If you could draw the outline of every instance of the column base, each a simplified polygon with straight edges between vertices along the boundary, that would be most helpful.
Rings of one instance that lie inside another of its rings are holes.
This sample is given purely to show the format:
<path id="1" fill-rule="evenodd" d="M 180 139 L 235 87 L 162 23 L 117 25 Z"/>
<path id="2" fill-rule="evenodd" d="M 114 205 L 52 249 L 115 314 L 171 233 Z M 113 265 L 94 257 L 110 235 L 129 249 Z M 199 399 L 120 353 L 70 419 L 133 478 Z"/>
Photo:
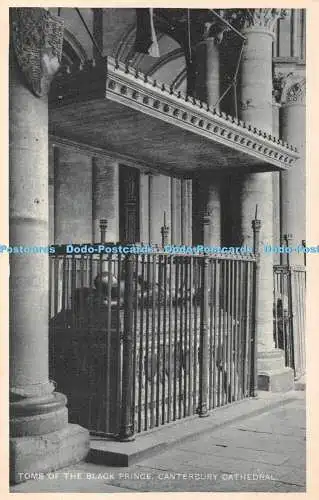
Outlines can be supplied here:
<path id="1" fill-rule="evenodd" d="M 40 474 L 48 473 L 78 462 L 84 459 L 88 454 L 90 445 L 89 432 L 85 429 L 75 424 L 69 424 L 60 430 L 37 436 L 18 437 L 10 438 L 10 483 L 15 484 L 20 483 L 32 478 L 36 478 Z"/>
<path id="2" fill-rule="evenodd" d="M 284 351 L 277 349 L 269 352 L 259 352 L 257 358 L 257 386 L 258 390 L 274 392 L 287 392 L 294 389 L 294 373 L 292 369 L 285 366 L 285 360 Z"/>

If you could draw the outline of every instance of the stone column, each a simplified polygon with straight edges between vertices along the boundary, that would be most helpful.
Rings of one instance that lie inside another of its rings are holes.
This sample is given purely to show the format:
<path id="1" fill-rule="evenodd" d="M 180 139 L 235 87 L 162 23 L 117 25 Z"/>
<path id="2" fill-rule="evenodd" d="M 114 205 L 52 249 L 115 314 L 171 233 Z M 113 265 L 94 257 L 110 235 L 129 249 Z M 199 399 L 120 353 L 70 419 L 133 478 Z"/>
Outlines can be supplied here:
<path id="1" fill-rule="evenodd" d="M 195 41 L 193 49 L 193 66 L 195 75 L 194 80 L 194 92 L 195 97 L 208 104 L 211 109 L 215 108 L 219 108 L 218 102 L 220 95 L 220 60 L 219 48 L 226 26 L 218 20 L 210 21 L 206 19 L 202 21 L 197 33 L 191 38 Z M 202 215 L 198 222 L 201 226 L 201 239 L 198 243 L 209 245 L 220 245 L 221 235 L 221 185 L 220 180 L 217 176 L 204 173 L 200 177 L 198 184 L 198 195 L 200 199 L 200 211 Z"/>
<path id="2" fill-rule="evenodd" d="M 182 179 L 181 182 L 181 243 L 184 245 L 191 245 L 192 241 L 192 202 L 192 181 L 189 179 Z"/>
<path id="3" fill-rule="evenodd" d="M 285 369 L 283 351 L 274 350 L 273 323 L 273 264 L 272 255 L 262 251 L 264 244 L 271 244 L 273 240 L 273 181 L 271 173 L 250 173 L 243 175 L 239 185 L 240 193 L 240 206 L 233 209 L 240 210 L 241 244 L 253 247 L 252 223 L 258 205 L 258 217 L 262 223 L 260 236 L 261 250 L 260 262 L 261 274 L 258 293 L 259 297 L 259 302 L 257 322 L 257 347 L 258 353 L 257 366 L 259 387 L 266 390 L 287 390 L 292 387 L 293 379 L 292 370 Z M 272 56 L 273 30 L 278 19 L 285 14 L 283 9 L 240 9 L 235 11 L 236 21 L 246 39 L 242 56 L 241 73 L 241 79 L 239 91 L 240 99 L 240 118 L 267 132 L 272 133 Z"/>
<path id="4" fill-rule="evenodd" d="M 48 197 L 49 205 L 49 243 L 54 245 L 54 146 L 51 144 L 49 144 L 49 167 L 48 165 L 49 173 L 49 177 L 48 181 L 49 187 Z"/>
<path id="5" fill-rule="evenodd" d="M 140 226 L 141 242 L 145 243 L 149 243 L 149 205 L 148 207 L 149 202 L 148 191 L 149 186 L 148 185 L 148 175 L 144 173 L 140 173 L 140 191 L 139 195 L 140 201 Z"/>
<path id="6" fill-rule="evenodd" d="M 192 199 L 193 195 L 192 191 L 193 187 L 193 183 L 192 179 L 188 179 L 186 180 L 188 188 L 187 210 L 188 216 L 187 214 L 188 220 L 188 244 L 191 245 L 193 240 L 192 237 L 192 228 L 193 224 L 192 215 L 193 210 L 192 207 Z"/>
<path id="7" fill-rule="evenodd" d="M 220 73 L 219 68 L 219 48 L 215 37 L 211 36 L 201 40 L 196 45 L 194 49 L 195 67 L 196 67 L 195 74 L 195 97 L 208 104 L 211 108 L 215 107 L 220 95 L 220 84 L 219 77 Z"/>
<path id="8" fill-rule="evenodd" d="M 88 450 L 88 432 L 78 426 L 68 424 L 68 415 L 65 396 L 54 391 L 54 383 L 48 379 L 48 254 L 24 254 L 10 255 L 10 482 L 26 481 L 28 473 L 44 472 L 57 469 L 84 458 Z M 9 174 L 10 218 L 10 245 L 23 247 L 48 245 L 48 113 L 47 92 L 50 80 L 58 67 L 61 54 L 63 35 L 63 24 L 44 9 L 36 8 L 14 8 L 11 13 L 10 82 L 9 108 L 10 130 Z M 33 61 L 23 56 L 31 50 L 34 58 L 38 57 L 48 73 L 42 72 L 39 78 L 31 65 Z"/>
<path id="9" fill-rule="evenodd" d="M 177 245 L 181 244 L 181 180 L 173 177 L 171 179 L 171 243 Z"/>
<path id="10" fill-rule="evenodd" d="M 157 241 L 154 224 L 155 217 L 154 210 L 154 177 L 151 173 L 149 176 L 148 192 L 149 200 L 148 199 L 149 214 L 148 218 L 149 222 L 149 243 L 154 245 Z"/>
<path id="11" fill-rule="evenodd" d="M 273 246 L 281 246 L 281 219 L 280 196 L 280 172 L 272 172 L 273 186 Z M 273 135 L 280 138 L 279 124 L 279 120 L 280 104 L 276 102 L 273 102 Z M 275 253 L 273 256 L 273 265 L 280 265 L 280 258 L 281 254 Z"/>
<path id="12" fill-rule="evenodd" d="M 93 230 L 93 238 L 95 243 L 101 241 L 100 230 L 100 219 L 107 219 L 107 226 L 105 240 L 108 242 L 119 242 L 119 171 L 117 161 L 104 158 L 100 158 L 94 157 L 93 162 L 92 189 L 92 208 Z"/>
<path id="13" fill-rule="evenodd" d="M 216 175 L 206 173 L 201 175 L 197 183 L 197 197 L 199 202 L 198 209 L 200 220 L 196 222 L 201 223 L 201 235 L 199 243 L 209 246 L 220 246 L 221 242 L 221 187 L 220 178 Z"/>
<path id="14" fill-rule="evenodd" d="M 87 154 L 70 147 L 64 146 L 56 146 L 54 157 L 55 168 L 54 187 L 54 212 L 55 244 L 78 243 L 88 243 L 92 241 L 92 158 L 89 153 Z"/>
<path id="15" fill-rule="evenodd" d="M 282 235 L 288 234 L 292 235 L 291 245 L 296 246 L 301 245 L 302 240 L 306 239 L 306 182 L 305 159 L 305 118 L 306 114 L 305 103 L 305 79 L 300 79 L 296 82 L 292 76 L 287 82 L 283 91 L 282 98 L 283 102 L 281 110 L 281 129 L 282 139 L 296 146 L 301 154 L 301 157 L 292 170 L 281 172 L 281 197 L 282 219 Z M 304 264 L 304 254 L 291 253 L 290 262 L 296 264 Z"/>

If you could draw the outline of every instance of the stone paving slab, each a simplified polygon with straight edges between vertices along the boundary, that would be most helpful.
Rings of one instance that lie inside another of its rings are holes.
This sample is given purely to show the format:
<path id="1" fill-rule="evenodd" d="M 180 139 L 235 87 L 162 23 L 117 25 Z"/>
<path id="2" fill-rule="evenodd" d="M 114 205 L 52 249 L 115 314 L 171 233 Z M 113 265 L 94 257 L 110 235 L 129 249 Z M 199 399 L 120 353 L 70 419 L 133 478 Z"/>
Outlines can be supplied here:
<path id="1" fill-rule="evenodd" d="M 280 405 L 287 404 L 291 401 L 300 398 L 300 392 L 294 391 L 282 394 L 278 393 L 265 393 L 261 391 L 256 398 L 251 398 L 234 403 L 230 405 L 218 408 L 210 412 L 207 418 L 199 418 L 197 415 L 180 420 L 138 435 L 135 441 L 126 443 L 105 439 L 92 439 L 89 460 L 99 465 L 129 466 L 155 454 L 176 446 L 180 443 L 198 436 L 210 433 L 215 429 L 224 427 L 234 422 L 247 419 L 248 415 L 252 417 L 274 409 Z"/>
<path id="2" fill-rule="evenodd" d="M 262 454 L 260 450 L 248 449 L 244 450 L 235 446 L 227 446 L 227 447 L 215 445 L 209 440 L 205 442 L 201 440 L 196 447 L 196 453 L 212 463 L 213 467 L 219 461 L 225 457 L 236 458 L 244 462 L 248 461 L 249 462 L 253 461 L 259 464 L 264 464 L 281 465 L 288 461 L 289 457 L 285 449 L 285 453 L 274 453 L 262 450 Z M 187 445 L 182 445 L 179 449 L 191 452 L 193 448 L 191 444 Z"/>
<path id="3" fill-rule="evenodd" d="M 290 402 L 286 401 L 285 406 L 269 408 L 256 416 L 247 416 L 239 422 L 231 421 L 208 432 L 191 437 L 186 441 L 178 442 L 170 449 L 151 457 L 145 458 L 138 463 L 128 467 L 111 467 L 84 462 L 56 472 L 61 476 L 52 480 L 30 481 L 11 488 L 11 492 L 88 492 L 92 493 L 135 492 L 306 492 L 306 461 L 304 417 L 305 413 L 305 402 L 299 398 Z M 288 421 L 290 425 L 288 433 L 283 433 Z M 253 430 L 241 429 L 250 426 Z"/>
<path id="4" fill-rule="evenodd" d="M 180 450 L 171 455 L 165 453 L 153 458 L 146 463 L 140 463 L 139 466 L 142 467 L 146 466 L 151 467 L 158 471 L 167 471 L 168 469 L 177 473 L 182 470 L 187 473 L 210 474 L 217 476 L 224 474 L 257 474 L 263 476 L 271 476 L 272 480 L 293 484 L 297 486 L 304 487 L 306 483 L 306 471 L 302 468 L 289 467 L 285 465 L 278 466 L 269 464 L 265 465 L 247 461 L 244 463 L 236 459 L 222 457 L 224 458 L 212 465 L 208 462 L 205 456 L 200 459 L 195 459 L 193 454 L 187 458 L 179 455 Z"/>
<path id="5" fill-rule="evenodd" d="M 226 446 L 232 449 L 232 445 L 228 442 L 232 440 L 236 443 L 236 447 L 241 449 L 244 454 L 246 449 L 250 449 L 260 451 L 268 451 L 274 453 L 281 453 L 283 449 L 288 453 L 299 451 L 304 452 L 305 438 L 302 436 L 292 436 L 282 435 L 278 440 L 278 436 L 274 436 L 270 434 L 258 433 L 253 431 L 238 429 L 233 429 L 227 434 L 225 433 L 214 436 L 211 440 L 211 444 L 215 446 Z"/>

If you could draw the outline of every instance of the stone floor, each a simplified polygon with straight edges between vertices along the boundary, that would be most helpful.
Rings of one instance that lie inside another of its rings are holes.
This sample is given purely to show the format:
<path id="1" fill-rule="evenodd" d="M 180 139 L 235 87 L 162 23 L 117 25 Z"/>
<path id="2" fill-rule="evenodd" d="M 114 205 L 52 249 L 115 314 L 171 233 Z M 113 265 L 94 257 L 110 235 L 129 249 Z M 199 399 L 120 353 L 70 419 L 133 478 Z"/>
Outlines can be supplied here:
<path id="1" fill-rule="evenodd" d="M 144 459 L 134 466 L 118 468 L 84 463 L 49 474 L 44 474 L 36 480 L 27 481 L 11 488 L 11 492 L 88 492 L 92 493 L 123 492 L 176 492 L 180 491 L 217 492 L 306 492 L 306 413 L 304 392 L 294 392 L 294 400 L 255 416 L 251 416 L 213 431 L 209 434 L 190 439 L 177 445 L 173 448 L 150 458 Z"/>

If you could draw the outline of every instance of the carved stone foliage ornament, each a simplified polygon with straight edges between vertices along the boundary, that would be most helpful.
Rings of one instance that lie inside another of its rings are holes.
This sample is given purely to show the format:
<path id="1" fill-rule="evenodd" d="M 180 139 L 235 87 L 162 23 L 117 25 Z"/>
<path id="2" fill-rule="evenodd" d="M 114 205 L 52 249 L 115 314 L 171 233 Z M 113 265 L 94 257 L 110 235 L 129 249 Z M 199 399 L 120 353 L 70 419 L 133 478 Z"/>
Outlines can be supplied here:
<path id="1" fill-rule="evenodd" d="M 278 19 L 284 18 L 288 14 L 288 9 L 262 8 L 251 9 L 247 8 L 245 9 L 232 9 L 222 10 L 222 17 L 228 21 L 239 29 L 260 28 L 268 29 L 269 31 L 273 31 L 274 28 Z"/>
<path id="2" fill-rule="evenodd" d="M 288 91 L 286 97 L 286 103 L 288 104 L 299 103 L 303 103 L 305 100 L 305 88 L 306 84 L 305 79 L 300 82 L 298 82 L 291 86 Z"/>
<path id="3" fill-rule="evenodd" d="M 295 74 L 291 72 L 285 74 L 279 72 L 274 75 L 273 80 L 273 96 L 276 103 L 283 104 L 304 104 L 306 96 L 306 80 L 304 77 Z"/>
<path id="4" fill-rule="evenodd" d="M 18 65 L 24 76 L 28 85 L 34 94 L 39 97 L 45 96 L 49 90 L 51 82 L 60 65 L 62 52 L 64 25 L 64 21 L 59 17 L 51 15 L 48 11 L 42 8 L 11 8 L 11 17 L 12 44 Z"/>

